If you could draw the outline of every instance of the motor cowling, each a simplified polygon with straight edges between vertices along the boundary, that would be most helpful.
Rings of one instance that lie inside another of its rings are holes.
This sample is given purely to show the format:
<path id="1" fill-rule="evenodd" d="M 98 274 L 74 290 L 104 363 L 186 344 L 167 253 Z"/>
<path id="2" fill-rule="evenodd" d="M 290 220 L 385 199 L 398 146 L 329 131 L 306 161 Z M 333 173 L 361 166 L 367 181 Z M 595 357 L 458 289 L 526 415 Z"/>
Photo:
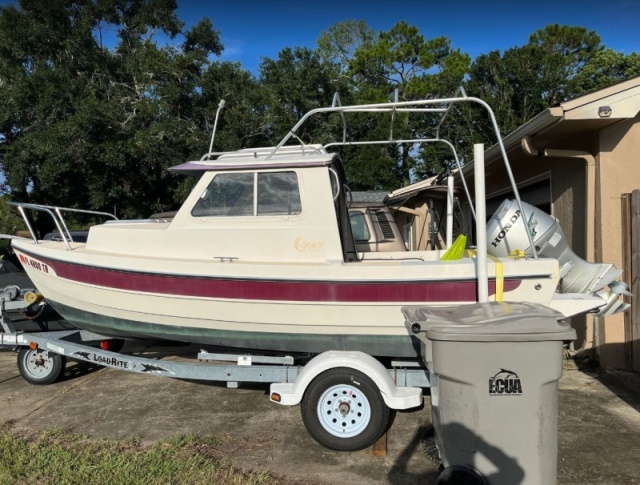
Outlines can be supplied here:
<path id="1" fill-rule="evenodd" d="M 487 224 L 488 253 L 497 257 L 506 257 L 517 251 L 524 251 L 526 256 L 533 256 L 533 251 L 526 231 L 529 231 L 539 257 L 558 259 L 561 281 L 559 289 L 561 293 L 579 293 L 592 294 L 600 291 L 615 280 L 623 272 L 611 264 L 590 263 L 576 255 L 570 247 L 557 219 L 529 204 L 522 202 L 522 213 L 516 200 L 507 199 L 499 207 Z M 626 293 L 626 285 L 615 281 L 615 291 L 618 295 Z M 622 307 L 617 306 L 616 310 L 621 312 Z M 622 290 L 620 284 L 625 286 Z"/>

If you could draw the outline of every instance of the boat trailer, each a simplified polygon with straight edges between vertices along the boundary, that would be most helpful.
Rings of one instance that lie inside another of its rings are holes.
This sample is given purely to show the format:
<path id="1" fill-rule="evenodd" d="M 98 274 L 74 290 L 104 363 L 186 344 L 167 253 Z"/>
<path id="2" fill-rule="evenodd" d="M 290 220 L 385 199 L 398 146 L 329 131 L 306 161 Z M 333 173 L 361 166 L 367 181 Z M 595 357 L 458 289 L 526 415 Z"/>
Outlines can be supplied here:
<path id="1" fill-rule="evenodd" d="M 270 383 L 270 400 L 283 405 L 300 405 L 304 424 L 313 438 L 325 447 L 342 451 L 354 451 L 372 446 L 386 431 L 391 418 L 391 410 L 415 408 L 423 403 L 422 389 L 430 386 L 429 373 L 423 362 L 414 361 L 394 361 L 387 367 L 367 353 L 351 351 L 327 351 L 317 355 L 255 355 L 244 353 L 215 353 L 203 350 L 197 353 L 197 362 L 166 360 L 122 353 L 123 340 L 106 337 L 85 330 L 71 329 L 51 331 L 25 332 L 12 322 L 11 314 L 46 303 L 17 288 L 0 292 L 0 347 L 17 351 L 17 363 L 20 374 L 28 382 L 35 385 L 53 384 L 63 373 L 68 359 L 140 374 L 198 381 L 225 382 L 229 388 L 237 388 L 240 383 Z"/>
<path id="2" fill-rule="evenodd" d="M 466 483 L 489 485 L 517 483 L 524 475 L 533 479 L 527 483 L 556 484 L 558 393 L 557 382 L 562 374 L 562 344 L 575 338 L 575 332 L 562 318 L 562 314 L 538 304 L 493 302 L 434 310 L 424 307 L 403 307 L 407 328 L 424 343 L 424 362 L 392 362 L 388 368 L 367 353 L 348 351 L 327 351 L 314 356 L 268 355 L 198 352 L 197 363 L 144 357 L 113 351 L 123 342 L 78 329 L 22 333 L 12 322 L 10 313 L 46 303 L 32 296 L 20 299 L 23 292 L 11 289 L 0 293 L 0 346 L 18 351 L 18 367 L 21 375 L 31 384 L 51 384 L 63 373 L 67 358 L 130 372 L 190 380 L 226 382 L 228 387 L 237 387 L 241 382 L 270 383 L 270 401 L 285 405 L 300 404 L 303 422 L 310 435 L 323 446 L 340 451 L 354 451 L 374 445 L 386 433 L 391 421 L 391 410 L 415 408 L 423 403 L 422 388 L 430 387 L 432 420 L 435 431 L 433 458 L 444 466 L 437 483 Z M 515 455 L 494 456 L 475 446 L 484 439 Z M 535 443 L 524 446 L 518 434 L 509 431 L 523 428 L 522 435 L 537 435 L 546 446 Z M 507 470 L 503 476 L 491 478 L 491 470 Z M 466 362 L 460 363 L 459 355 L 466 355 Z M 501 426 L 506 419 L 512 426 Z"/>

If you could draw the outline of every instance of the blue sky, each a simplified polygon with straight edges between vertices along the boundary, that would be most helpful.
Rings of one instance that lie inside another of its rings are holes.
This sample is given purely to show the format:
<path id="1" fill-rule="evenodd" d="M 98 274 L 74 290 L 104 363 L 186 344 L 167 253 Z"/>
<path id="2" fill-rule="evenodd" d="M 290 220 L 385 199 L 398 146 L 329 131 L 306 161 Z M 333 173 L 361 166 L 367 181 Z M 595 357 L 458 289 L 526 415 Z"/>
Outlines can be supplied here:
<path id="1" fill-rule="evenodd" d="M 417 27 L 425 38 L 447 36 L 455 47 L 474 56 L 497 49 L 502 50 L 526 43 L 531 33 L 552 23 L 583 26 L 598 33 L 605 46 L 625 53 L 640 52 L 640 0 L 601 0 L 511 1 L 497 0 L 485 2 L 464 0 L 398 0 L 392 1 L 360 0 L 339 2 L 334 0 L 309 1 L 267 0 L 178 0 L 180 18 L 189 25 L 206 16 L 211 19 L 216 29 L 220 31 L 225 48 L 222 59 L 240 61 L 245 68 L 256 73 L 262 57 L 277 58 L 278 52 L 285 47 L 303 46 L 314 47 L 317 38 L 322 31 L 337 22 L 348 19 L 363 19 L 373 28 L 379 31 L 389 30 L 397 21 L 404 20 Z"/>
<path id="2" fill-rule="evenodd" d="M 286 47 L 305 46 L 313 48 L 320 33 L 337 22 L 348 19 L 364 20 L 377 31 L 388 31 L 397 21 L 404 20 L 417 27 L 426 39 L 444 35 L 452 41 L 452 46 L 475 57 L 479 54 L 525 44 L 530 34 L 552 23 L 583 26 L 598 33 L 605 46 L 625 53 L 640 52 L 640 0 L 488 0 L 482 1 L 462 0 L 315 0 L 177 0 L 179 17 L 189 26 L 203 17 L 209 17 L 220 34 L 225 48 L 221 59 L 241 62 L 243 67 L 257 74 L 262 57 L 277 58 L 278 52 Z M 18 0 L 0 0 L 0 5 L 16 4 Z"/>

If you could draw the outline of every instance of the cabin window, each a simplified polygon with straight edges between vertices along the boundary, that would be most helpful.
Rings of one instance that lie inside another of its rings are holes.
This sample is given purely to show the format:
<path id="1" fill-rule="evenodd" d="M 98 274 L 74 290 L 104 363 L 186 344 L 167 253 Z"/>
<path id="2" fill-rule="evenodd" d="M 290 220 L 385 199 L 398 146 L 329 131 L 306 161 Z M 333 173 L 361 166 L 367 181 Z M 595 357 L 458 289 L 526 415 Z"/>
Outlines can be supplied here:
<path id="1" fill-rule="evenodd" d="M 350 222 L 353 235 L 355 241 L 370 241 L 370 235 L 365 218 L 364 214 L 358 211 L 350 212 Z"/>
<path id="2" fill-rule="evenodd" d="M 270 173 L 258 173 L 258 200 L 257 213 L 259 216 L 264 215 L 293 215 L 301 213 L 301 204 L 297 178 L 295 172 L 270 172 Z"/>
<path id="3" fill-rule="evenodd" d="M 191 212 L 192 217 L 252 216 L 296 215 L 301 213 L 301 202 L 296 172 L 242 173 L 229 173 L 217 174 L 203 193 Z M 257 195 L 257 204 L 254 204 L 254 194 Z"/>
<path id="4" fill-rule="evenodd" d="M 191 213 L 195 217 L 243 216 L 249 216 L 253 215 L 253 196 L 254 174 L 250 173 L 232 173 L 228 174 L 219 174 L 215 176 L 196 204 Z"/>

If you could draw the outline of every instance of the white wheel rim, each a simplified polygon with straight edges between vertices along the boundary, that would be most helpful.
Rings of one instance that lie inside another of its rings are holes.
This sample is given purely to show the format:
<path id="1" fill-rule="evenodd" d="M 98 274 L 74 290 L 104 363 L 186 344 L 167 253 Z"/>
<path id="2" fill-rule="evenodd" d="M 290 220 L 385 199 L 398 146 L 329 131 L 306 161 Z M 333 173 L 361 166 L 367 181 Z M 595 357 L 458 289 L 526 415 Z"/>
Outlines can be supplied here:
<path id="1" fill-rule="evenodd" d="M 317 410 L 319 421 L 323 428 L 332 435 L 341 438 L 348 438 L 356 436 L 366 429 L 371 419 L 371 407 L 368 400 L 360 389 L 344 384 L 329 387 L 322 395 L 318 403 Z"/>
<path id="2" fill-rule="evenodd" d="M 50 357 L 44 358 L 42 354 L 34 351 L 28 353 L 24 360 L 25 365 L 25 369 L 32 377 L 41 378 L 48 376 L 52 372 L 53 366 L 53 359 Z"/>

